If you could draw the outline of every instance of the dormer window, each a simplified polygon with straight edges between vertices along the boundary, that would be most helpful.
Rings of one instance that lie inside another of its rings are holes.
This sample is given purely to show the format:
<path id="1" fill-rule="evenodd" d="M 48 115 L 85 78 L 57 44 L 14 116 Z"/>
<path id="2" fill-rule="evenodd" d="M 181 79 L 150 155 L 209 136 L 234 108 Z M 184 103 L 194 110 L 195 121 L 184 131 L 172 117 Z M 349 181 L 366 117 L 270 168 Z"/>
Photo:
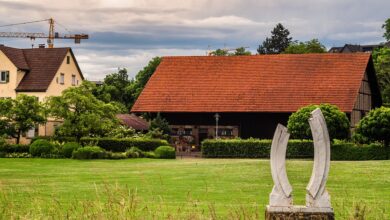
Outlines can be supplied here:
<path id="1" fill-rule="evenodd" d="M 63 85 L 65 80 L 64 77 L 64 73 L 61 73 L 60 76 L 59 83 Z"/>
<path id="2" fill-rule="evenodd" d="M 0 74 L 0 83 L 8 83 L 9 81 L 9 71 L 1 71 Z"/>

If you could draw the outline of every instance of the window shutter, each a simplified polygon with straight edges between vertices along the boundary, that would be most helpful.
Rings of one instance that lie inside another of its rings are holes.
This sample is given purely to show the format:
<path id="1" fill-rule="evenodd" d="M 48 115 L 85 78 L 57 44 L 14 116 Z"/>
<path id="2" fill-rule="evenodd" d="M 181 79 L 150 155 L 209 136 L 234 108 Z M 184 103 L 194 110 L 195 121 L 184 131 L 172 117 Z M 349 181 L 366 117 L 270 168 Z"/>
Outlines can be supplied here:
<path id="1" fill-rule="evenodd" d="M 9 81 L 9 72 L 8 70 L 5 74 L 5 82 L 8 83 Z"/>

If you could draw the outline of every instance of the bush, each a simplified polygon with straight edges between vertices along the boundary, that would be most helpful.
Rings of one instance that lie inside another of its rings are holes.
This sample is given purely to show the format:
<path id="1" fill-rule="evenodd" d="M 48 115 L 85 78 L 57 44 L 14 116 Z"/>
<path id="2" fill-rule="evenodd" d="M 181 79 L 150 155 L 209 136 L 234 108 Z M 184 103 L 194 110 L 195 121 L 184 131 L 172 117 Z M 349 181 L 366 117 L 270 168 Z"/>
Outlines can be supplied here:
<path id="1" fill-rule="evenodd" d="M 68 142 L 75 142 L 76 140 L 76 138 L 74 137 L 70 137 L 54 136 L 37 136 L 33 138 L 32 137 L 31 143 L 35 142 L 36 140 L 43 139 L 50 141 Z"/>
<path id="2" fill-rule="evenodd" d="M 121 159 L 126 159 L 128 158 L 126 154 L 126 153 L 111 152 L 107 152 L 107 156 L 106 159 L 118 160 Z"/>
<path id="3" fill-rule="evenodd" d="M 40 139 L 38 140 L 37 140 L 30 145 L 30 147 L 29 151 L 32 156 L 36 157 L 40 157 L 43 155 L 48 155 L 52 153 L 54 149 L 54 145 L 50 142 L 48 140 Z"/>
<path id="4" fill-rule="evenodd" d="M 287 126 L 292 138 L 299 139 L 312 139 L 311 129 L 308 120 L 311 115 L 310 113 L 317 108 L 320 108 L 324 116 L 327 126 L 329 133 L 330 139 L 345 139 L 349 137 L 349 133 L 350 125 L 349 121 L 345 113 L 341 112 L 337 106 L 328 104 L 322 104 L 320 105 L 311 105 L 304 107 L 300 109 L 289 117 L 288 124 Z"/>
<path id="5" fill-rule="evenodd" d="M 144 152 L 139 149 L 140 148 L 134 147 L 132 147 L 125 152 L 127 157 L 130 158 L 137 158 L 144 157 Z"/>
<path id="6" fill-rule="evenodd" d="M 229 140 L 206 140 L 202 142 L 202 156 L 208 158 L 270 158 L 270 151 L 272 140 L 246 139 L 247 140 L 237 139 L 233 139 Z M 335 140 L 335 142 L 331 144 L 331 160 L 379 160 L 388 159 L 387 156 L 390 150 L 379 144 L 359 145 L 351 142 L 339 141 Z M 289 140 L 286 155 L 287 158 L 312 158 L 314 154 L 314 148 L 312 140 Z"/>
<path id="7" fill-rule="evenodd" d="M 1 145 L 0 143 L 0 152 L 9 153 L 29 153 L 29 149 L 30 147 L 29 145 L 13 144 L 9 144 Z"/>
<path id="8" fill-rule="evenodd" d="M 71 158 L 72 156 L 73 151 L 74 151 L 81 147 L 81 145 L 76 142 L 69 142 L 67 143 L 66 143 L 62 146 L 61 153 L 63 156 L 67 158 Z"/>
<path id="9" fill-rule="evenodd" d="M 97 146 L 86 146 L 84 147 L 76 149 L 78 150 L 73 151 L 72 156 L 73 159 L 105 159 L 107 156 L 107 152 L 103 149 Z"/>
<path id="10" fill-rule="evenodd" d="M 96 144 L 96 146 L 98 146 L 106 150 L 106 151 L 119 152 L 124 152 L 132 147 L 136 147 L 140 149 L 142 151 L 152 151 L 156 149 L 158 147 L 164 145 L 168 145 L 168 142 L 164 140 L 157 139 L 141 138 L 125 138 L 121 139 L 117 138 L 82 138 L 81 141 L 82 145 L 87 145 L 92 142 Z"/>
<path id="11" fill-rule="evenodd" d="M 176 157 L 176 153 L 174 148 L 170 146 L 159 146 L 155 151 L 155 156 L 156 158 L 165 159 L 175 159 Z"/>
<path id="12" fill-rule="evenodd" d="M 379 141 L 384 143 L 386 147 L 390 147 L 390 108 L 385 107 L 381 107 L 370 111 L 358 124 L 354 135 L 354 139 L 364 143 L 375 141 Z"/>

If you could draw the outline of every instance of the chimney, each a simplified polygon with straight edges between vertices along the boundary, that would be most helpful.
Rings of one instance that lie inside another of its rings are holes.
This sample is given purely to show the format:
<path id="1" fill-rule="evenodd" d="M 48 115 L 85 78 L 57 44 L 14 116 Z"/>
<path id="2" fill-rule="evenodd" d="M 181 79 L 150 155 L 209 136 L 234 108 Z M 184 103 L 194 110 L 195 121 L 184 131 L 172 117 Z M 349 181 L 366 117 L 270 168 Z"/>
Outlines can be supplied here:
<path id="1" fill-rule="evenodd" d="M 45 48 L 45 44 L 39 44 L 39 48 Z"/>

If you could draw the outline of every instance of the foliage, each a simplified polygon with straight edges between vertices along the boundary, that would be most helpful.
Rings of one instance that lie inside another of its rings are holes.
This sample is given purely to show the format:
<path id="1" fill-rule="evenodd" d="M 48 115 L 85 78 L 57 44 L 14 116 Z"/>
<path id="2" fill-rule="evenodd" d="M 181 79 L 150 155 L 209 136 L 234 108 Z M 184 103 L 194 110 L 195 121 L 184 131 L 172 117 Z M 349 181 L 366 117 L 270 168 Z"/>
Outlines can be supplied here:
<path id="1" fill-rule="evenodd" d="M 344 139 L 348 138 L 349 134 L 350 124 L 346 114 L 340 111 L 337 106 L 328 104 L 322 104 L 318 105 L 309 105 L 300 109 L 289 117 L 288 124 L 287 126 L 292 138 L 299 139 L 312 139 L 311 131 L 308 120 L 311 116 L 311 112 L 317 108 L 320 108 L 325 119 L 329 133 L 330 139 Z"/>
<path id="2" fill-rule="evenodd" d="M 120 123 L 115 116 L 118 110 L 114 105 L 105 103 L 97 99 L 92 93 L 93 85 L 85 80 L 81 86 L 69 88 L 63 91 L 61 96 L 51 97 L 48 100 L 48 104 L 50 112 L 50 115 L 58 119 L 63 119 L 63 123 L 57 131 L 60 136 L 76 137 L 78 143 L 83 136 L 103 136 Z"/>
<path id="3" fill-rule="evenodd" d="M 72 156 L 73 159 L 81 159 L 79 160 L 88 159 L 105 159 L 107 156 L 107 152 L 103 149 L 97 146 L 86 146 L 73 151 Z"/>
<path id="4" fill-rule="evenodd" d="M 382 27 L 385 31 L 385 34 L 384 32 L 383 36 L 387 41 L 390 41 L 390 18 L 388 18 L 382 26 Z"/>
<path id="5" fill-rule="evenodd" d="M 174 148 L 170 146 L 160 146 L 155 150 L 155 154 L 156 158 L 163 159 L 175 159 L 176 157 L 176 155 L 175 148 Z"/>
<path id="6" fill-rule="evenodd" d="M 29 145 L 13 144 L 1 144 L 0 142 L 0 152 L 9 153 L 28 153 L 29 151 Z"/>
<path id="7" fill-rule="evenodd" d="M 74 137 L 55 136 L 35 136 L 35 137 L 31 139 L 31 143 L 35 142 L 36 140 L 43 139 L 50 141 L 67 142 L 75 142 L 76 140 L 76 138 Z"/>
<path id="8" fill-rule="evenodd" d="M 131 107 L 135 102 L 141 93 L 146 84 L 157 68 L 161 61 L 161 57 L 155 57 L 150 61 L 149 62 L 147 66 L 146 66 L 140 71 L 137 74 L 134 81 L 129 85 L 131 86 L 126 87 L 126 94 L 131 94 L 131 99 L 129 102 L 129 106 L 127 107 Z"/>
<path id="9" fill-rule="evenodd" d="M 149 129 L 152 131 L 158 129 L 162 131 L 164 135 L 165 134 L 169 134 L 171 131 L 168 121 L 159 114 L 161 113 L 157 113 L 157 116 L 151 120 Z"/>
<path id="10" fill-rule="evenodd" d="M 208 158 L 269 158 L 272 140 L 268 140 L 255 139 L 251 138 L 249 139 L 228 139 L 222 140 L 209 139 L 202 142 L 201 151 L 202 149 L 202 156 Z M 313 153 L 313 146 L 312 141 L 308 141 L 304 140 L 301 141 L 297 140 L 290 140 L 286 155 L 290 158 L 307 158 L 312 157 Z"/>
<path id="11" fill-rule="evenodd" d="M 126 152 L 125 153 L 128 158 L 140 158 L 144 157 L 144 152 L 138 148 L 136 147 L 131 147 L 130 149 L 126 150 Z"/>
<path id="12" fill-rule="evenodd" d="M 84 146 L 92 142 L 96 144 L 98 146 L 108 151 L 117 152 L 124 152 L 132 147 L 137 147 L 143 151 L 152 151 L 156 149 L 158 147 L 164 145 L 168 145 L 168 142 L 164 140 L 145 138 L 83 138 L 82 137 L 81 142 Z"/>
<path id="13" fill-rule="evenodd" d="M 106 152 L 106 158 L 104 159 L 118 160 L 122 159 L 126 159 L 128 158 L 125 152 Z"/>
<path id="14" fill-rule="evenodd" d="M 63 156 L 67 158 L 71 158 L 72 156 L 73 151 L 74 151 L 80 148 L 82 146 L 79 143 L 75 142 L 67 142 L 69 143 L 65 143 L 62 147 L 61 152 Z"/>
<path id="15" fill-rule="evenodd" d="M 272 140 L 247 139 L 213 140 L 206 140 L 202 142 L 202 156 L 208 158 L 270 158 L 270 151 Z M 366 145 L 360 145 L 350 142 L 336 140 L 331 145 L 331 160 L 382 160 L 389 159 L 387 156 L 390 150 L 379 144 L 374 143 Z M 286 155 L 287 158 L 312 158 L 314 154 L 313 142 L 310 140 L 289 140 Z"/>
<path id="16" fill-rule="evenodd" d="M 293 38 L 289 37 L 290 33 L 288 29 L 287 29 L 280 23 L 278 23 L 271 32 L 271 34 L 272 34 L 270 38 L 267 37 L 259 47 L 257 51 L 258 51 L 259 54 L 277 54 L 281 53 L 288 47 L 292 40 L 292 39 Z"/>
<path id="17" fill-rule="evenodd" d="M 390 48 L 386 47 L 382 47 L 384 48 L 380 48 L 373 51 L 372 55 L 376 72 L 379 85 L 381 92 L 383 103 L 388 106 L 390 105 Z"/>
<path id="18" fill-rule="evenodd" d="M 33 156 L 30 153 L 26 152 L 18 152 L 8 153 L 0 152 L 0 158 L 30 158 Z"/>
<path id="19" fill-rule="evenodd" d="M 227 49 L 218 49 L 214 51 L 211 52 L 210 55 L 215 56 L 236 56 L 251 55 L 251 52 L 246 50 L 245 47 L 239 47 L 234 50 L 234 52 L 230 53 L 229 53 Z"/>
<path id="20" fill-rule="evenodd" d="M 130 138 L 138 135 L 134 129 L 126 126 L 121 125 L 116 127 L 112 130 L 111 130 L 107 136 L 109 137 L 116 138 Z"/>
<path id="21" fill-rule="evenodd" d="M 37 140 L 30 145 L 29 151 L 32 156 L 36 157 L 40 157 L 46 155 L 48 155 L 52 153 L 54 149 L 54 145 L 49 141 L 48 140 L 40 139 L 41 140 Z"/>
<path id="22" fill-rule="evenodd" d="M 12 136 L 10 137 L 16 138 L 16 143 L 19 144 L 20 138 L 22 134 L 28 131 L 38 125 L 46 122 L 45 109 L 43 105 L 39 102 L 37 97 L 20 94 L 14 99 L 0 99 L 0 136 L 3 135 Z"/>
<path id="23" fill-rule="evenodd" d="M 359 140 L 362 142 L 378 141 L 383 142 L 386 146 L 390 148 L 390 108 L 385 107 L 381 107 L 370 111 L 358 124 L 354 135 L 354 139 Z"/>
<path id="24" fill-rule="evenodd" d="M 304 42 L 292 42 L 283 52 L 283 53 L 288 54 L 297 54 L 316 53 L 326 53 L 326 47 L 319 42 L 318 39 L 312 39 L 312 40 Z"/>

